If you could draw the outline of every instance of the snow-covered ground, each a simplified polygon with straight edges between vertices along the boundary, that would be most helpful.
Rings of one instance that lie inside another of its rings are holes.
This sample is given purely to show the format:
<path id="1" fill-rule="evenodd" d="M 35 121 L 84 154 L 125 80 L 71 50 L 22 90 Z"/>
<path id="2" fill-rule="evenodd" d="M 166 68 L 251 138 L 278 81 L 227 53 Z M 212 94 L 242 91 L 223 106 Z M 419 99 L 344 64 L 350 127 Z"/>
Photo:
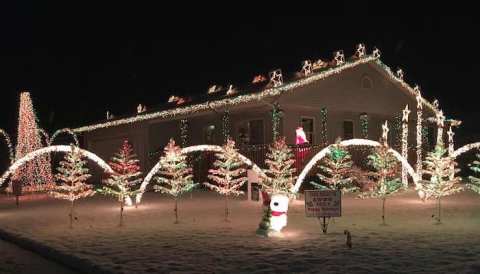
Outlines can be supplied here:
<path id="1" fill-rule="evenodd" d="M 77 208 L 78 218 L 72 230 L 68 228 L 67 202 L 38 197 L 22 202 L 21 208 L 15 209 L 13 200 L 4 196 L 0 197 L 0 229 L 14 235 L 34 240 L 37 245 L 50 247 L 62 254 L 70 254 L 79 260 L 70 262 L 77 265 L 87 264 L 96 269 L 116 273 L 480 273 L 480 197 L 470 192 L 463 193 L 444 199 L 443 225 L 435 225 L 431 216 L 434 211 L 434 202 L 421 203 L 413 192 L 399 195 L 387 201 L 387 226 L 381 226 L 381 204 L 379 200 L 359 200 L 349 196 L 343 198 L 343 215 L 330 225 L 328 235 L 322 235 L 318 219 L 304 217 L 304 203 L 299 200 L 291 203 L 287 227 L 282 238 L 262 238 L 255 235 L 255 231 L 260 221 L 262 211 L 260 203 L 237 200 L 231 203 L 231 223 L 223 222 L 223 198 L 212 192 L 195 192 L 192 199 L 187 194 L 180 203 L 179 213 L 181 224 L 174 225 L 173 200 L 156 193 L 147 193 L 138 209 L 130 208 L 126 210 L 125 227 L 118 228 L 118 206 L 113 199 L 97 196 L 80 201 Z M 353 248 L 349 250 L 345 245 L 344 229 L 352 232 Z"/>

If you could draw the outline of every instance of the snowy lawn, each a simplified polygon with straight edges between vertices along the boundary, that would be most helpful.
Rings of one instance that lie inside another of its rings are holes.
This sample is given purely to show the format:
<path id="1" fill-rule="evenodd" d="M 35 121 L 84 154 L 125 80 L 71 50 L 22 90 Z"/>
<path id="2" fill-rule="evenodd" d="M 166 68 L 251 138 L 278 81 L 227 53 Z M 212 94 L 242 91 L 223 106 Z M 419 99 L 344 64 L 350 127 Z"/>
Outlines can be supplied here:
<path id="1" fill-rule="evenodd" d="M 15 208 L 13 198 L 0 195 L 0 230 L 32 239 L 65 254 L 70 254 L 105 271 L 116 273 L 358 273 L 480 273 L 480 196 L 467 192 L 445 198 L 444 203 L 443 225 L 433 225 L 434 202 L 421 203 L 413 192 L 398 195 L 387 201 L 387 226 L 381 226 L 381 202 L 375 199 L 361 200 L 348 196 L 343 198 L 343 217 L 335 219 L 335 223 L 330 223 L 328 235 L 322 235 L 318 219 L 304 217 L 304 205 L 302 201 L 293 201 L 288 216 L 288 225 L 282 238 L 261 238 L 255 235 L 262 211 L 260 203 L 237 200 L 231 202 L 231 223 L 223 222 L 223 197 L 211 192 L 195 192 L 192 199 L 188 193 L 181 201 L 179 208 L 180 224 L 174 225 L 173 202 L 168 197 L 155 193 L 147 193 L 138 209 L 128 208 L 125 213 L 125 227 L 118 228 L 118 204 L 112 199 L 100 195 L 79 201 L 77 209 L 78 217 L 73 230 L 68 228 L 68 203 L 38 196 L 22 203 L 20 209 Z M 346 228 L 352 233 L 353 247 L 350 251 L 346 246 L 343 232 Z"/>

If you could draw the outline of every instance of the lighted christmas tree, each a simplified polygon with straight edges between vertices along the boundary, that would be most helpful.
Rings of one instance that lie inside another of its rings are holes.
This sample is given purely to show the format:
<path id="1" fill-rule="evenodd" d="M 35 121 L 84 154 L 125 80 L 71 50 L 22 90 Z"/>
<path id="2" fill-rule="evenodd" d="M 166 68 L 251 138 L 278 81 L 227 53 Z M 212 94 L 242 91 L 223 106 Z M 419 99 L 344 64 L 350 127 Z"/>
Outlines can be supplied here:
<path id="1" fill-rule="evenodd" d="M 70 201 L 70 211 L 69 215 L 70 221 L 70 229 L 73 225 L 74 213 L 74 202 L 79 199 L 94 195 L 95 191 L 91 188 L 93 187 L 85 182 L 90 176 L 88 168 L 85 167 L 86 162 L 82 159 L 82 155 L 79 149 L 72 145 L 71 147 L 71 151 L 66 155 L 64 160 L 60 162 L 60 165 L 57 169 L 58 172 L 55 177 L 60 180 L 60 184 L 54 187 L 50 194 L 57 199 L 64 199 Z"/>
<path id="2" fill-rule="evenodd" d="M 118 199 L 120 207 L 120 221 L 119 225 L 123 226 L 123 215 L 125 200 L 130 197 L 132 197 L 141 192 L 137 189 L 132 189 L 141 182 L 141 178 L 138 177 L 141 175 L 139 161 L 134 153 L 132 147 L 126 139 L 121 148 L 117 154 L 113 156 L 109 164 L 113 170 L 113 173 L 109 174 L 109 176 L 104 182 L 106 185 L 97 192 L 107 195 L 112 195 Z"/>
<path id="3" fill-rule="evenodd" d="M 399 167 L 396 158 L 388 151 L 389 148 L 386 142 L 376 149 L 374 153 L 368 156 L 368 164 L 375 170 L 368 174 L 375 178 L 375 183 L 371 191 L 360 194 L 359 198 L 377 198 L 382 200 L 382 224 L 386 225 L 385 219 L 386 215 L 385 207 L 387 198 L 391 195 L 399 191 L 403 186 L 399 177 Z"/>
<path id="4" fill-rule="evenodd" d="M 280 194 L 292 195 L 291 189 L 293 188 L 293 184 L 296 177 L 294 174 L 296 170 L 293 166 L 295 162 L 292 151 L 287 145 L 284 137 L 281 137 L 270 146 L 270 151 L 267 153 L 265 162 L 268 168 L 264 171 L 268 177 L 268 180 L 264 180 L 262 184 L 264 188 L 268 193 L 273 194 L 282 193 Z"/>
<path id="5" fill-rule="evenodd" d="M 423 163 L 423 174 L 430 176 L 430 180 L 422 180 L 422 189 L 425 194 L 425 199 L 433 198 L 437 200 L 437 217 L 436 215 L 437 224 L 441 224 L 441 198 L 461 191 L 463 189 L 458 185 L 462 179 L 458 177 L 449 178 L 452 173 L 452 166 L 454 175 L 459 171 L 455 167 L 457 164 L 454 159 L 454 158 L 446 154 L 446 149 L 444 149 L 443 145 L 437 145 L 433 151 L 428 153 Z"/>
<path id="6" fill-rule="evenodd" d="M 182 153 L 180 147 L 176 145 L 174 140 L 171 138 L 164 150 L 165 155 L 160 158 L 160 162 L 161 168 L 155 178 L 157 185 L 154 186 L 155 191 L 159 191 L 173 196 L 175 203 L 174 214 L 175 212 L 175 223 L 178 223 L 178 200 L 182 193 L 191 191 L 197 184 L 193 182 L 193 178 L 192 169 L 187 166 L 187 156 Z"/>
<path id="7" fill-rule="evenodd" d="M 313 182 L 310 183 L 316 188 L 323 190 L 327 189 L 336 190 L 340 190 L 343 192 L 350 192 L 358 190 L 358 187 L 353 184 L 353 180 L 355 179 L 352 175 L 352 168 L 353 162 L 349 153 L 339 145 L 335 144 L 330 147 L 327 156 L 319 166 L 321 173 L 316 174 L 319 178 L 325 185 Z"/>
<path id="8" fill-rule="evenodd" d="M 468 188 L 479 194 L 480 194 L 480 178 L 472 176 L 469 176 L 469 181 L 466 185 Z M 469 165 L 470 169 L 475 173 L 480 173 L 480 161 L 476 160 L 471 164 Z M 480 154 L 478 154 L 476 155 L 477 159 L 480 159 Z"/>
<path id="9" fill-rule="evenodd" d="M 238 189 L 247 181 L 246 173 L 246 169 L 241 167 L 245 164 L 243 164 L 235 147 L 235 142 L 229 138 L 224 146 L 224 152 L 220 153 L 216 153 L 217 160 L 213 164 L 216 169 L 210 169 L 208 177 L 217 184 L 203 183 L 209 188 L 225 196 L 225 221 L 228 221 L 229 212 L 228 203 L 228 197 L 231 195 L 239 195 L 244 193 Z"/>
<path id="10" fill-rule="evenodd" d="M 18 131 L 15 158 L 17 160 L 30 153 L 43 147 L 39 133 L 39 129 L 37 123 L 37 119 L 33 109 L 32 101 L 28 92 L 22 92 L 20 95 L 19 118 L 18 123 Z M 38 157 L 26 163 L 21 167 L 15 173 L 12 179 L 22 183 L 24 191 L 40 191 L 50 189 L 55 186 L 54 185 L 49 154 L 47 155 Z"/>

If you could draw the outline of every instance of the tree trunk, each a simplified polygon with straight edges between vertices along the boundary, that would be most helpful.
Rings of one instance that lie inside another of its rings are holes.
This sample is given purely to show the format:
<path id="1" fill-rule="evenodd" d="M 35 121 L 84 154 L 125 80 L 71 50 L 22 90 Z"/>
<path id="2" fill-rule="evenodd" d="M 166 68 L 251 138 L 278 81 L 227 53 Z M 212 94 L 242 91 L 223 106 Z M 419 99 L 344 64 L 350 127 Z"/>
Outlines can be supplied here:
<path id="1" fill-rule="evenodd" d="M 223 221 L 228 222 L 229 222 L 228 216 L 229 217 L 228 201 L 228 195 L 225 195 L 225 220 Z"/>
<path id="2" fill-rule="evenodd" d="M 74 202 L 72 199 L 70 206 L 70 211 L 69 215 L 70 223 L 70 229 L 74 228 L 73 227 L 73 214 L 74 206 Z"/>
<path id="3" fill-rule="evenodd" d="M 122 201 L 120 203 L 120 221 L 119 225 L 120 227 L 123 226 L 123 217 L 124 205 L 124 201 L 122 198 Z"/>
<path id="4" fill-rule="evenodd" d="M 437 215 L 438 213 L 437 220 L 437 224 L 441 224 L 441 197 L 437 198 L 437 208 L 438 212 Z"/>
<path id="5" fill-rule="evenodd" d="M 386 225 L 385 218 L 385 208 L 386 198 L 382 198 L 382 225 Z"/>
<path id="6" fill-rule="evenodd" d="M 177 224 L 179 223 L 178 218 L 178 198 L 175 198 L 175 206 L 174 210 L 175 216 L 175 222 L 173 223 Z"/>

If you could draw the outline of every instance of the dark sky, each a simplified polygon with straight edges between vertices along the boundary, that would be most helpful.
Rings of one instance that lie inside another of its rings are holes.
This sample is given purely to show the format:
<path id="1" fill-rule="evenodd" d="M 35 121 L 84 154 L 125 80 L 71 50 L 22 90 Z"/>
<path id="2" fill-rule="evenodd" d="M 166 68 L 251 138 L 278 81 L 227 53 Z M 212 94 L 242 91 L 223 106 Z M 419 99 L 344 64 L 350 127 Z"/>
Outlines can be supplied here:
<path id="1" fill-rule="evenodd" d="M 170 94 L 204 94 L 210 84 L 246 84 L 256 75 L 279 67 L 288 74 L 299 69 L 301 61 L 307 58 L 330 58 L 333 51 L 343 48 L 347 56 L 352 55 L 355 44 L 365 42 L 369 52 L 374 45 L 381 49 L 383 61 L 392 68 L 403 67 L 408 83 L 418 83 L 427 99 L 438 98 L 448 117 L 465 120 L 460 134 L 480 132 L 475 120 L 479 113 L 476 100 L 480 60 L 478 36 L 479 20 L 472 17 L 401 17 L 355 16 L 333 17 L 320 16 L 304 17 L 263 16 L 233 17 L 226 15 L 194 17 L 183 15 L 168 17 L 164 15 L 152 16 L 137 10 L 112 17 L 108 14 L 80 12 L 72 8 L 38 9 L 28 4 L 22 4 L 13 8 L 12 12 L 1 19 L 0 60 L 0 128 L 5 128 L 10 132 L 15 132 L 18 102 L 18 92 L 25 89 L 32 92 L 34 103 L 41 125 L 50 131 L 67 126 L 73 127 L 102 119 L 107 109 L 116 114 L 134 113 L 138 102 L 151 107 L 165 102 Z"/>

